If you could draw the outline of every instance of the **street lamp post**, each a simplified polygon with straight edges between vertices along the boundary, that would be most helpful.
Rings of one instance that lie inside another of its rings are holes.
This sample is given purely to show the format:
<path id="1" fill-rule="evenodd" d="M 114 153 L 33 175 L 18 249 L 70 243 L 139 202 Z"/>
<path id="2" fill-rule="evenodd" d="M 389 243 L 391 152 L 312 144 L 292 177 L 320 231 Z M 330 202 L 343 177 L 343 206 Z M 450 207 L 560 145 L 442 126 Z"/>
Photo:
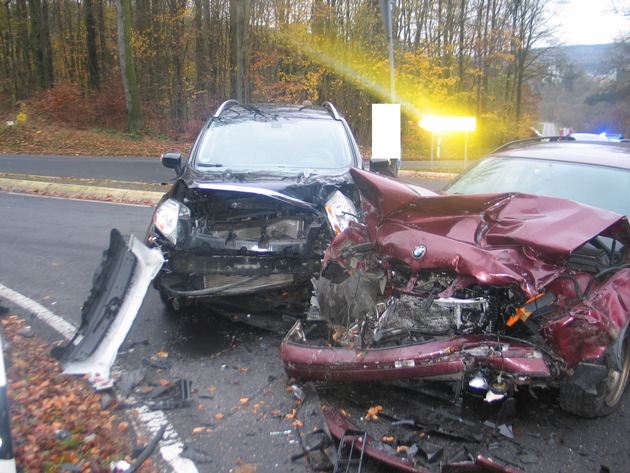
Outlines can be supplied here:
<path id="1" fill-rule="evenodd" d="M 395 99 L 395 89 L 394 66 L 393 28 L 392 25 L 392 7 L 391 0 L 379 0 L 383 22 L 388 40 L 389 50 L 389 62 L 390 84 L 391 103 L 394 103 Z"/>

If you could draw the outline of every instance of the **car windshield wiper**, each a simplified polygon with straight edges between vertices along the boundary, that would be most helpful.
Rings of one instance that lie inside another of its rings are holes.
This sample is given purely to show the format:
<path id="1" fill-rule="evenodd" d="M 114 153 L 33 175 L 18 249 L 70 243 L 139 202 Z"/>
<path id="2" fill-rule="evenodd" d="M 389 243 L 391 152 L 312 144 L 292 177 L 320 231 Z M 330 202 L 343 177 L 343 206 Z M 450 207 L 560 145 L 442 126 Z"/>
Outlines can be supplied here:
<path id="1" fill-rule="evenodd" d="M 218 168 L 220 167 L 224 167 L 224 165 L 219 163 L 197 163 L 197 166 L 200 167 L 214 167 Z"/>

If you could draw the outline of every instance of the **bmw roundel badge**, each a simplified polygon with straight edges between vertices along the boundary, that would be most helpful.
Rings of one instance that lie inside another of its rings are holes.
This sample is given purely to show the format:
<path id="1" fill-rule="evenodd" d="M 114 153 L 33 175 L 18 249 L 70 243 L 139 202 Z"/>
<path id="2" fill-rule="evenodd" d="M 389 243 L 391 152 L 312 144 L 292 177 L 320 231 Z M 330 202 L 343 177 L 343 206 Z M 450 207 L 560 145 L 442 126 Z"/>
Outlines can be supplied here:
<path id="1" fill-rule="evenodd" d="M 423 258 L 426 255 L 427 249 L 425 245 L 419 245 L 414 248 L 412 252 L 412 256 L 417 259 Z"/>

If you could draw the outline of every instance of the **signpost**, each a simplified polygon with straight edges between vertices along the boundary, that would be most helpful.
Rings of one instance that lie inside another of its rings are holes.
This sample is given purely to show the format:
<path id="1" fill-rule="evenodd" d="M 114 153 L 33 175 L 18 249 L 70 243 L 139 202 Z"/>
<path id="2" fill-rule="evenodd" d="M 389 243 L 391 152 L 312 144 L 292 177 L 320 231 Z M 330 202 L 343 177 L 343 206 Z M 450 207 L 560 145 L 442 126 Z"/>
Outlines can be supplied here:
<path id="1" fill-rule="evenodd" d="M 431 168 L 433 168 L 433 143 L 434 133 L 451 132 L 465 132 L 464 166 L 467 167 L 467 157 L 468 133 L 476 131 L 476 117 L 462 116 L 428 116 L 419 121 L 418 125 L 422 128 L 431 132 Z M 438 144 L 441 141 L 438 137 Z"/>

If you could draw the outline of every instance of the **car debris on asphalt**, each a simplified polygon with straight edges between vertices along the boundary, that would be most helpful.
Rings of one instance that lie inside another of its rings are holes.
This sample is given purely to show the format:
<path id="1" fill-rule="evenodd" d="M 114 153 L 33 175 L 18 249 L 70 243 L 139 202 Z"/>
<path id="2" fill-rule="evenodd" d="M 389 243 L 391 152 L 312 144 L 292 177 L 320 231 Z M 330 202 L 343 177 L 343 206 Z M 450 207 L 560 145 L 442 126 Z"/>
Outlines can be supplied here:
<path id="1" fill-rule="evenodd" d="M 490 421 L 483 421 L 484 415 L 496 416 L 495 410 L 482 415 L 473 412 L 457 413 L 457 406 L 411 391 L 405 392 L 401 386 L 381 385 L 345 385 L 307 382 L 303 387 L 305 398 L 299 405 L 298 415 L 303 424 L 299 431 L 303 452 L 292 457 L 293 461 L 306 457 L 313 470 L 360 471 L 361 463 L 370 459 L 404 471 L 423 473 L 433 472 L 478 471 L 513 472 L 524 471 L 527 465 L 539 460 L 537 452 L 520 446 L 517 439 L 505 437 L 504 430 L 511 431 L 512 426 L 505 425 L 498 428 Z M 384 405 L 377 418 L 365 416 L 373 404 L 378 402 Z"/>

